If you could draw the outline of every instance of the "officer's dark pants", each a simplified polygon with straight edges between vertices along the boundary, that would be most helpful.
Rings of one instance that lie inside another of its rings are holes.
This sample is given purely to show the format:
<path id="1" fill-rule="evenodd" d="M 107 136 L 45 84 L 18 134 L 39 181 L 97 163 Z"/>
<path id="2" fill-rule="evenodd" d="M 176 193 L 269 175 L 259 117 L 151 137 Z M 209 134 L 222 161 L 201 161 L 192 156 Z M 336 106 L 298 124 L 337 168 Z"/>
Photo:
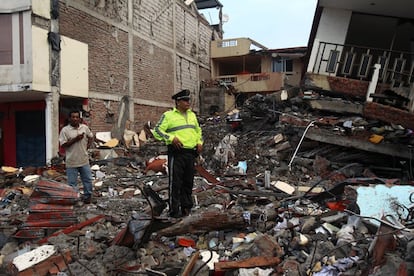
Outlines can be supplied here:
<path id="1" fill-rule="evenodd" d="M 188 149 L 176 150 L 170 147 L 169 146 L 168 153 L 169 186 L 169 200 L 170 216 L 177 217 L 181 215 L 184 215 L 190 211 L 193 206 L 192 191 L 194 180 L 194 164 L 196 156 L 196 151 Z"/>

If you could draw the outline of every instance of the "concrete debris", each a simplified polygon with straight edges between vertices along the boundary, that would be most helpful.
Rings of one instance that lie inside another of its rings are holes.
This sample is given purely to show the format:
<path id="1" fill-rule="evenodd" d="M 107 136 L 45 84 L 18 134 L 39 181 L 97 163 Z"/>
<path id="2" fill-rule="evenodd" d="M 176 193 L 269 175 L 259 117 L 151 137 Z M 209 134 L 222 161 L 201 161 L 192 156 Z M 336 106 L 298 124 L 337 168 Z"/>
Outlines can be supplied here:
<path id="1" fill-rule="evenodd" d="M 313 275 L 414 275 L 414 199 L 412 153 L 414 138 L 412 130 L 365 116 L 361 104 L 338 99 L 325 98 L 313 91 L 306 91 L 303 95 L 288 92 L 283 100 L 273 95 L 258 95 L 250 97 L 243 106 L 228 113 L 200 119 L 205 139 L 203 155 L 197 161 L 195 183 L 193 191 L 194 207 L 188 216 L 176 219 L 168 217 L 168 177 L 166 147 L 151 138 L 148 123 L 145 130 L 132 130 L 119 126 L 116 140 L 108 133 L 99 133 L 99 142 L 91 152 L 94 187 L 92 204 L 84 204 L 80 201 L 81 185 L 79 193 L 67 185 L 63 160 L 56 158 L 49 168 L 24 168 L 2 167 L 0 173 L 0 228 L 0 274 L 9 275 Z"/>

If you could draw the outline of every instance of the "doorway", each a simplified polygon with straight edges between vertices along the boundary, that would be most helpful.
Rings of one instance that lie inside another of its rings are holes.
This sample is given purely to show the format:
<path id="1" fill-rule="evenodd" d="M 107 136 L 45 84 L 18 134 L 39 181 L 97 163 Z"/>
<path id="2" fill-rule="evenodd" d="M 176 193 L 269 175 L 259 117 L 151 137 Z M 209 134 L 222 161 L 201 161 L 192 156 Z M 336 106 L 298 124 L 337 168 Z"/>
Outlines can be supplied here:
<path id="1" fill-rule="evenodd" d="M 38 111 L 18 111 L 15 113 L 16 121 L 16 161 L 18 167 L 39 166 L 45 166 L 46 162 L 46 154 L 45 156 L 46 148 L 45 121 L 45 115 L 43 110 Z"/>
<path id="2" fill-rule="evenodd" d="M 4 165 L 4 137 L 3 139 L 4 133 L 4 112 L 0 112 L 0 164 L 1 166 Z"/>

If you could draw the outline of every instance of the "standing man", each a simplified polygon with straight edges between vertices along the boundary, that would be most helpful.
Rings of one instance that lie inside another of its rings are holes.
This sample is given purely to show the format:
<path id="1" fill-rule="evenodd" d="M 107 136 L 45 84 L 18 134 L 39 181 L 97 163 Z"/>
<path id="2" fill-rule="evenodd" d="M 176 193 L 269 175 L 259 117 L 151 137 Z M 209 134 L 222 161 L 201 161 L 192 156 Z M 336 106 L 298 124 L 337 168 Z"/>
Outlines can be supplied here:
<path id="1" fill-rule="evenodd" d="M 169 184 L 169 215 L 174 218 L 189 215 L 192 207 L 193 207 L 192 192 L 194 180 L 194 165 L 197 155 L 201 153 L 202 149 L 202 132 L 195 114 L 190 108 L 190 90 L 182 90 L 171 97 L 175 102 L 175 108 L 164 113 L 155 127 L 153 133 L 154 137 L 159 140 L 164 141 L 168 147 L 168 162 Z"/>
<path id="2" fill-rule="evenodd" d="M 59 143 L 65 150 L 66 155 L 65 160 L 67 179 L 68 184 L 77 189 L 77 184 L 78 172 L 83 184 L 83 202 L 87 204 L 91 203 L 92 191 L 92 175 L 89 160 L 88 149 L 91 145 L 93 141 L 93 134 L 87 125 L 81 123 L 80 112 L 78 111 L 71 111 L 69 114 L 69 124 L 62 128 L 59 137 Z"/>

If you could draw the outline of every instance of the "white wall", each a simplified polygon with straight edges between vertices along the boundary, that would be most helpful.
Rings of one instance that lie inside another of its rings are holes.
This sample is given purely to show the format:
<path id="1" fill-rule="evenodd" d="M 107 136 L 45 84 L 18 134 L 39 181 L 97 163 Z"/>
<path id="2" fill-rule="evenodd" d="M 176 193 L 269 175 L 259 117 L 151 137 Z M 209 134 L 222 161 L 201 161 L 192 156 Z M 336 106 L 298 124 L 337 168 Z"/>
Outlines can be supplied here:
<path id="1" fill-rule="evenodd" d="M 47 38 L 48 31 L 44 29 L 34 26 L 32 26 L 32 39 L 33 63 L 33 90 L 47 92 L 51 92 L 50 77 L 50 67 L 49 46 Z"/>
<path id="2" fill-rule="evenodd" d="M 22 12 L 23 20 L 23 42 L 24 62 L 22 65 L 20 61 L 21 57 L 20 46 L 21 43 L 20 38 L 20 34 L 19 13 L 14 13 L 12 16 L 12 44 L 13 50 L 12 65 L 0 65 L 0 74 L 1 80 L 0 91 L 20 91 L 29 89 L 32 81 L 32 42 L 31 38 L 32 33 L 31 24 L 31 12 L 29 11 Z"/>
<path id="3" fill-rule="evenodd" d="M 31 0 L 1 0 L 0 3 L 0 11 L 6 13 L 11 13 L 24 10 L 29 10 L 31 5 Z"/>
<path id="4" fill-rule="evenodd" d="M 318 39 L 322 42 L 328 42 L 342 44 L 346 41 L 345 40 L 349 24 L 351 19 L 352 11 L 346 10 L 340 10 L 336 9 L 324 8 L 321 17 L 316 36 L 316 39 Z"/>
<path id="5" fill-rule="evenodd" d="M 319 42 L 326 42 L 340 44 L 344 44 L 345 40 L 352 14 L 352 11 L 327 8 L 323 9 L 315 38 L 315 42 L 313 46 L 310 61 L 308 65 L 307 71 L 312 72 L 314 64 L 319 61 L 321 57 L 316 55 L 318 55 Z M 328 59 L 329 57 L 330 50 L 334 48 L 334 46 L 330 46 L 325 49 L 325 54 L 323 59 Z M 342 47 L 339 47 L 336 50 L 342 51 Z M 322 68 L 324 69 L 326 64 L 322 64 Z M 319 72 L 322 74 L 323 72 Z"/>
<path id="6" fill-rule="evenodd" d="M 89 89 L 88 74 L 88 45 L 79 41 L 63 36 L 61 38 L 61 94 L 66 95 L 87 98 Z"/>
<path id="7" fill-rule="evenodd" d="M 32 0 L 32 10 L 34 14 L 38 15 L 47 19 L 50 19 L 50 5 L 51 5 L 50 1 L 40 0 Z"/>

